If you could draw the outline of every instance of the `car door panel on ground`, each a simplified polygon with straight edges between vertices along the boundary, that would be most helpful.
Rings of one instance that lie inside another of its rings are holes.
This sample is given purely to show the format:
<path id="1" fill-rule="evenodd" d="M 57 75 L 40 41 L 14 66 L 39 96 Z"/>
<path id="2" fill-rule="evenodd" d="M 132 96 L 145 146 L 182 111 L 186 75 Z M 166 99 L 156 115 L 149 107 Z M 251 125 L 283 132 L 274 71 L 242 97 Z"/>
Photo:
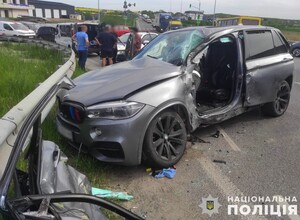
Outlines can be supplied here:
<path id="1" fill-rule="evenodd" d="M 246 52 L 245 56 L 246 60 L 245 64 L 246 66 L 246 75 L 245 79 L 246 89 L 245 106 L 254 106 L 263 103 L 273 102 L 277 94 L 273 91 L 277 91 L 279 86 L 282 81 L 287 80 L 294 67 L 293 64 L 293 57 L 289 54 L 288 49 L 284 42 L 279 37 L 275 31 L 273 33 L 269 30 L 257 31 L 245 31 L 245 44 Z"/>

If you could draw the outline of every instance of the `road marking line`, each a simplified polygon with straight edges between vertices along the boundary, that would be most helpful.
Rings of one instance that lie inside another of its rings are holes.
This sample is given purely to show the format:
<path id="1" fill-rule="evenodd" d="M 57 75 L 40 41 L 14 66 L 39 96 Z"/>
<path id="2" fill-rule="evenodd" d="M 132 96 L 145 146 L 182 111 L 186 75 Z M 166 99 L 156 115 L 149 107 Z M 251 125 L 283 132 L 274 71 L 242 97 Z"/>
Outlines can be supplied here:
<path id="1" fill-rule="evenodd" d="M 300 85 L 300 82 L 295 82 L 295 84 Z"/>
<path id="2" fill-rule="evenodd" d="M 223 136 L 224 138 L 228 143 L 233 150 L 237 152 L 241 152 L 241 150 L 238 146 L 230 137 L 225 131 L 224 129 L 219 126 L 216 126 L 216 127 L 220 132 Z"/>
<path id="3" fill-rule="evenodd" d="M 243 196 L 243 192 L 233 184 L 227 176 L 222 174 L 222 173 L 221 169 L 216 166 L 216 165 L 212 163 L 210 159 L 204 156 L 198 159 L 202 168 L 205 172 L 209 178 L 210 178 L 223 194 L 227 200 L 228 197 L 234 197 L 238 196 L 239 197 Z M 258 216 L 252 215 L 254 216 L 241 216 L 240 215 L 241 219 L 254 220 L 263 220 L 267 219 L 263 216 Z M 253 204 L 249 203 L 249 205 L 253 206 Z"/>
<path id="4" fill-rule="evenodd" d="M 288 217 L 292 220 L 300 220 L 300 216 L 298 215 L 292 215 Z M 276 202 L 282 207 L 284 205 L 289 206 L 289 203 L 288 203 L 284 201 L 282 202 Z M 276 195 L 275 197 L 280 198 L 278 197 L 284 198 L 284 197 L 280 195 Z"/>

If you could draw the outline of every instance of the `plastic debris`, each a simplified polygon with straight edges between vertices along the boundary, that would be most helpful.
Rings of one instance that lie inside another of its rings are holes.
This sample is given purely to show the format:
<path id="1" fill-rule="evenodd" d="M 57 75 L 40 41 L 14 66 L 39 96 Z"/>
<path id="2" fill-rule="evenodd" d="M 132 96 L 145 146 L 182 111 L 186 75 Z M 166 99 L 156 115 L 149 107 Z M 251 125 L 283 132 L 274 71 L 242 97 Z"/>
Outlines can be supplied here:
<path id="1" fill-rule="evenodd" d="M 102 198 L 111 198 L 116 199 L 129 201 L 133 199 L 133 197 L 132 195 L 128 195 L 127 192 L 114 192 L 110 190 L 106 190 L 92 187 L 92 195 Z"/>
<path id="2" fill-rule="evenodd" d="M 165 177 L 171 179 L 173 179 L 175 177 L 176 173 L 176 169 L 172 168 L 167 168 L 169 169 L 164 169 L 157 173 L 154 177 L 158 179 L 158 178 L 162 178 Z"/>
<path id="3" fill-rule="evenodd" d="M 148 168 L 147 167 L 146 172 L 152 172 L 152 168 Z"/>

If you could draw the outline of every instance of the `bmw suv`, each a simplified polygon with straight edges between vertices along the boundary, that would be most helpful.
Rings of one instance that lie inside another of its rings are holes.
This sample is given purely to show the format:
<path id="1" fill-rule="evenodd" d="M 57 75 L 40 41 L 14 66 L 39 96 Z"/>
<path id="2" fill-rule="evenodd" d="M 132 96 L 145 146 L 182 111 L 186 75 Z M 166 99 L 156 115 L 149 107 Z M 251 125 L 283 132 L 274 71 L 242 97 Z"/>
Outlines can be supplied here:
<path id="1" fill-rule="evenodd" d="M 280 31 L 271 27 L 253 26 L 235 26 L 233 27 L 192 27 L 164 33 L 159 36 L 149 43 L 133 60 L 87 73 L 75 79 L 73 88 L 65 89 L 61 91 L 58 97 L 59 107 L 57 117 L 57 128 L 61 135 L 68 139 L 71 145 L 89 153 L 99 160 L 126 165 L 137 165 L 145 161 L 156 167 L 169 167 L 179 161 L 183 155 L 186 147 L 187 135 L 201 126 L 205 126 L 221 122 L 255 108 L 260 107 L 265 114 L 275 117 L 282 116 L 288 107 L 293 79 L 294 60 L 289 51 L 289 45 Z"/>

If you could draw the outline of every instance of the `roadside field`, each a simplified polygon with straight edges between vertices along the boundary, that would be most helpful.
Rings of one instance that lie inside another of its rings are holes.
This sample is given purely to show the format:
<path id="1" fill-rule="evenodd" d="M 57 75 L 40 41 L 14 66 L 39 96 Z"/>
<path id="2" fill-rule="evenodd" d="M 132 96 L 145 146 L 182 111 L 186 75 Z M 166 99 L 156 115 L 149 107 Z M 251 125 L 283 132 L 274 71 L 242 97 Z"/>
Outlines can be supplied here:
<path id="1" fill-rule="evenodd" d="M 57 51 L 33 45 L 12 43 L 0 43 L 0 94 L 0 116 L 2 116 L 10 109 L 32 91 L 38 84 L 46 79 L 57 69 L 57 65 L 62 64 L 64 55 Z"/>
<path id="2" fill-rule="evenodd" d="M 300 41 L 300 32 L 285 31 L 283 31 L 283 33 L 288 40 L 291 41 Z"/>

